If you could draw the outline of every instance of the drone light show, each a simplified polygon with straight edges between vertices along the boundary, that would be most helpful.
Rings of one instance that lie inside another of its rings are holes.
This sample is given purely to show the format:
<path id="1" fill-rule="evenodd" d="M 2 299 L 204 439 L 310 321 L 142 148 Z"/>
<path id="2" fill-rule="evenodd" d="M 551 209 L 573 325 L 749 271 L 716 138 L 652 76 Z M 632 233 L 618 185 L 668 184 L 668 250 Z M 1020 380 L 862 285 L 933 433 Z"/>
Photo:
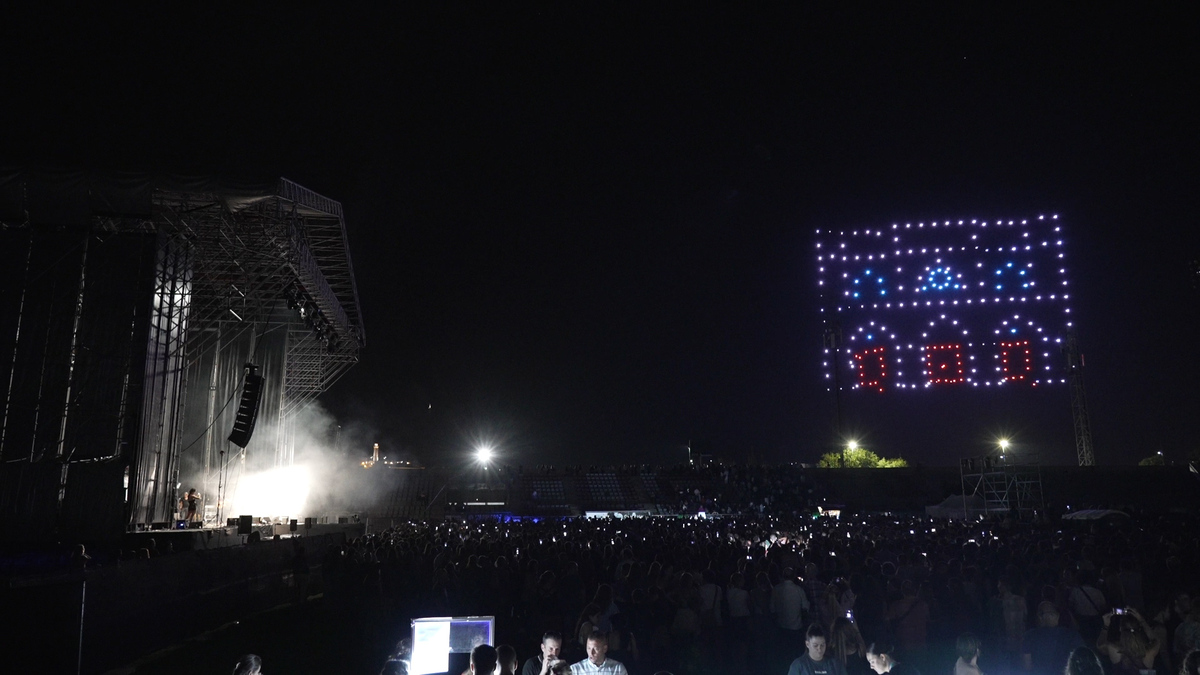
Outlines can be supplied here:
<path id="1" fill-rule="evenodd" d="M 816 252 L 822 316 L 826 329 L 841 333 L 839 345 L 825 344 L 824 376 L 830 386 L 873 391 L 976 387 L 1035 387 L 1066 382 L 1061 352 L 1072 323 L 1062 227 L 1056 214 L 1017 220 L 949 220 L 903 223 L 841 231 L 817 230 Z"/>

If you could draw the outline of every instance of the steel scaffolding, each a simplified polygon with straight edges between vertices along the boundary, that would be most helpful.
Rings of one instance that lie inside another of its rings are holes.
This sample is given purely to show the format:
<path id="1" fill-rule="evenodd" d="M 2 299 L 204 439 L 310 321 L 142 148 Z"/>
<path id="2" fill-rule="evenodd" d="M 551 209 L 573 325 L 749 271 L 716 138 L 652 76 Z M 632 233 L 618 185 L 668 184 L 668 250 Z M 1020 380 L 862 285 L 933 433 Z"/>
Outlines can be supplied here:
<path id="1" fill-rule="evenodd" d="M 960 474 L 965 513 L 967 509 L 967 497 L 977 495 L 983 499 L 985 513 L 1003 513 L 1015 510 L 1024 515 L 1044 509 L 1040 465 L 1013 465 L 997 457 L 985 456 L 960 460 Z"/>
<path id="2" fill-rule="evenodd" d="M 45 527 L 47 509 L 57 502 L 57 525 L 69 529 L 71 518 L 82 523 L 104 498 L 108 514 L 123 512 L 126 527 L 158 526 L 174 519 L 183 478 L 209 489 L 234 466 L 287 466 L 293 461 L 296 416 L 358 361 L 365 337 L 341 204 L 285 179 L 265 188 L 231 188 L 206 181 L 159 180 L 146 177 L 0 171 L 0 234 L 5 234 L 8 294 L 0 297 L 4 398 L 0 429 L 0 485 L 7 486 L 0 507 L 35 531 Z M 260 366 L 265 381 L 254 438 L 243 452 L 226 442 L 246 362 Z M 79 463 L 90 467 L 83 473 L 67 470 Z"/>
<path id="3" fill-rule="evenodd" d="M 1083 373 L 1084 361 L 1082 355 L 1079 351 L 1076 333 L 1072 330 L 1068 334 L 1065 349 L 1070 386 L 1072 414 L 1076 440 L 1078 466 L 1094 466 L 1095 462 Z"/>
<path id="4" fill-rule="evenodd" d="M 203 462 L 191 462 L 193 474 L 202 465 L 204 485 L 212 485 L 223 466 L 218 454 L 227 430 L 212 409 L 218 399 L 231 400 L 241 384 L 236 375 L 243 361 L 265 363 L 264 374 L 268 380 L 255 441 L 240 455 L 244 466 L 247 452 L 259 454 L 259 467 L 269 452 L 271 466 L 289 466 L 294 458 L 295 416 L 356 363 L 365 338 L 341 205 L 282 178 L 274 193 L 155 190 L 153 216 L 162 233 L 189 251 L 191 265 L 168 276 L 186 275 L 190 288 L 181 301 L 187 311 L 187 325 L 175 350 L 184 363 L 170 402 L 164 399 L 159 405 L 196 416 L 197 406 L 189 406 L 189 396 L 204 397 Z M 159 448 L 143 448 L 143 467 L 157 466 L 148 453 L 170 457 L 168 487 L 180 484 L 181 455 L 197 445 L 183 435 L 183 423 L 163 432 Z M 162 508 L 151 474 L 138 477 L 142 499 L 135 523 L 150 523 L 169 519 L 168 510 Z M 225 371 L 225 386 L 214 385 L 217 370 Z M 161 292 L 158 305 L 173 306 Z M 239 453 L 229 452 L 225 458 L 232 462 Z"/>

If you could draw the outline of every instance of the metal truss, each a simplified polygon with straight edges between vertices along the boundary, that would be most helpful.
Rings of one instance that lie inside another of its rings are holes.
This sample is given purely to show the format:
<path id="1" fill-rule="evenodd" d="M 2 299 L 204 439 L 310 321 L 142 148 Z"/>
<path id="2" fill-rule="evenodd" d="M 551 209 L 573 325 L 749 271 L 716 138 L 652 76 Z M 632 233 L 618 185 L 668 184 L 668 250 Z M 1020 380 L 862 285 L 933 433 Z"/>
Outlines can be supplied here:
<path id="1" fill-rule="evenodd" d="M 193 336 L 188 344 L 189 360 L 199 355 L 213 338 L 203 335 L 202 329 L 221 323 L 248 324 L 267 322 L 285 297 L 285 289 L 293 288 L 317 308 L 325 335 L 320 340 L 321 350 L 303 344 L 317 341 L 301 339 L 306 323 L 299 315 L 288 326 L 289 334 L 297 333 L 295 372 L 291 370 L 293 359 L 289 359 L 288 388 L 291 400 L 304 401 L 324 391 L 348 365 L 355 363 L 365 340 L 355 283 L 339 204 L 282 178 L 276 194 L 249 196 L 158 191 L 155 197 L 155 218 L 168 229 L 185 236 L 193 248 L 195 261 L 192 297 Z M 312 376 L 315 367 L 323 376 Z"/>
<path id="2" fill-rule="evenodd" d="M 244 467 L 247 454 L 221 451 L 228 426 L 222 416 L 241 390 L 239 375 L 246 360 L 260 362 L 270 373 L 268 407 L 262 408 L 250 458 L 284 465 L 292 463 L 296 415 L 357 362 L 366 339 L 341 204 L 284 179 L 265 189 L 232 189 L 205 181 L 158 181 L 145 177 L 0 172 L 0 210 L 8 226 L 78 234 L 78 245 L 59 234 L 38 245 L 31 233 L 26 254 L 4 260 L 25 267 L 13 335 L 19 341 L 7 358 L 11 364 L 0 422 L 0 450 L 14 444 L 9 430 L 21 404 L 47 417 L 22 426 L 21 453 L 5 450 L 4 462 L 56 470 L 35 474 L 21 465 L 0 477 L 31 495 L 56 495 L 60 513 L 69 499 L 68 464 L 125 461 L 128 492 L 105 494 L 131 526 L 169 523 L 176 506 L 181 474 L 206 486 L 213 472 L 226 471 L 236 455 Z M 101 299 L 110 288 L 120 288 L 130 332 L 125 337 L 87 332 L 89 344 L 80 344 L 86 331 L 109 330 L 119 322 L 84 301 L 93 286 Z M 116 438 L 88 438 L 80 458 L 65 439 L 78 429 L 98 428 L 89 414 L 120 416 L 106 427 Z M 8 499 L 29 523 L 42 523 L 43 502 Z M 82 395 L 100 391 L 135 392 L 115 406 L 103 406 Z M 138 243 L 126 249 L 97 246 L 94 261 L 88 247 L 112 239 Z M 40 345 L 20 323 L 26 319 L 45 336 Z M 88 505 L 95 495 L 80 491 L 79 504 Z M 35 257 L 35 246 L 48 256 L 44 262 Z M 30 287 L 40 293 L 24 300 Z M 53 401 L 39 392 L 54 390 Z M 98 448 L 116 448 L 109 457 Z M 31 271 L 34 262 L 50 267 Z M 70 287 L 70 296 L 53 290 Z"/>
<path id="3" fill-rule="evenodd" d="M 274 463 L 285 466 L 293 461 L 294 416 L 356 363 L 365 338 L 340 204 L 282 178 L 273 194 L 199 190 L 156 189 L 154 193 L 152 221 L 161 235 L 187 252 L 187 291 L 171 296 L 186 317 L 186 324 L 173 332 L 175 342 L 163 346 L 163 359 L 177 359 L 172 390 L 151 403 L 159 416 L 181 417 L 187 406 L 187 377 L 206 376 L 194 370 L 205 356 L 221 348 L 222 335 L 261 335 L 264 331 L 283 328 L 287 335 Z M 181 425 L 160 426 L 161 441 L 143 451 L 139 474 L 141 491 L 135 523 L 166 520 L 169 487 L 177 482 L 182 448 Z M 101 227 L 146 227 L 146 221 L 107 219 Z M 203 467 L 219 469 L 220 462 L 213 455 L 211 439 L 206 439 Z"/>
<path id="4" fill-rule="evenodd" d="M 1072 415 L 1075 432 L 1078 466 L 1094 466 L 1095 462 L 1093 449 L 1089 415 L 1084 384 L 1083 368 L 1084 364 L 1082 355 L 1079 351 L 1076 334 L 1073 330 L 1068 333 L 1065 351 L 1071 392 Z"/>
<path id="5" fill-rule="evenodd" d="M 193 249 L 184 238 L 159 231 L 153 297 L 149 326 L 143 400 L 142 425 L 138 447 L 134 510 L 131 515 L 136 520 L 151 522 L 157 514 L 169 512 L 174 491 L 173 482 L 178 472 L 177 440 L 182 409 L 180 405 L 185 369 L 183 361 L 189 325 L 193 278 Z"/>
<path id="6" fill-rule="evenodd" d="M 985 456 L 960 460 L 960 474 L 964 498 L 973 495 L 979 495 L 984 501 L 984 508 L 987 513 L 1005 513 L 1014 509 L 1023 514 L 1044 509 L 1040 466 L 1009 464 L 997 457 Z"/>

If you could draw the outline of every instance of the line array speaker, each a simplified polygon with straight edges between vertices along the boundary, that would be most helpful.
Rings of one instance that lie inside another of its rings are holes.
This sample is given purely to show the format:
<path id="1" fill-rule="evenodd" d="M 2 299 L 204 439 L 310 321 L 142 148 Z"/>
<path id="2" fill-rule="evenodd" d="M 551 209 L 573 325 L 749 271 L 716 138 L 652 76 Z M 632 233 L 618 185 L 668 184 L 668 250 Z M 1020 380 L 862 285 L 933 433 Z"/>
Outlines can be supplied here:
<path id="1" fill-rule="evenodd" d="M 245 375 L 242 395 L 239 407 L 236 413 L 233 428 L 227 440 L 242 448 L 246 447 L 252 437 L 257 417 L 259 405 L 262 393 L 263 377 L 257 374 L 258 367 L 248 363 L 245 367 Z"/>

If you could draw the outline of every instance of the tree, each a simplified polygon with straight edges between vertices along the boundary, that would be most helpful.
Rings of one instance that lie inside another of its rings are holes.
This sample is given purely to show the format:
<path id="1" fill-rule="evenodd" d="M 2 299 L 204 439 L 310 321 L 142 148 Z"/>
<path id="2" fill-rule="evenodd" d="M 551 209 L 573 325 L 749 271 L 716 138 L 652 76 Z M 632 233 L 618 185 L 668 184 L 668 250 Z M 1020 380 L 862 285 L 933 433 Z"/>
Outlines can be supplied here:
<path id="1" fill-rule="evenodd" d="M 862 448 L 845 450 L 845 468 L 901 468 L 909 466 L 904 458 L 882 458 L 873 452 Z M 830 452 L 821 457 L 817 466 L 821 468 L 842 468 L 842 452 Z"/>
<path id="2" fill-rule="evenodd" d="M 1158 454 L 1155 454 L 1147 457 L 1139 461 L 1139 466 L 1162 466 L 1165 464 L 1163 456 Z"/>

